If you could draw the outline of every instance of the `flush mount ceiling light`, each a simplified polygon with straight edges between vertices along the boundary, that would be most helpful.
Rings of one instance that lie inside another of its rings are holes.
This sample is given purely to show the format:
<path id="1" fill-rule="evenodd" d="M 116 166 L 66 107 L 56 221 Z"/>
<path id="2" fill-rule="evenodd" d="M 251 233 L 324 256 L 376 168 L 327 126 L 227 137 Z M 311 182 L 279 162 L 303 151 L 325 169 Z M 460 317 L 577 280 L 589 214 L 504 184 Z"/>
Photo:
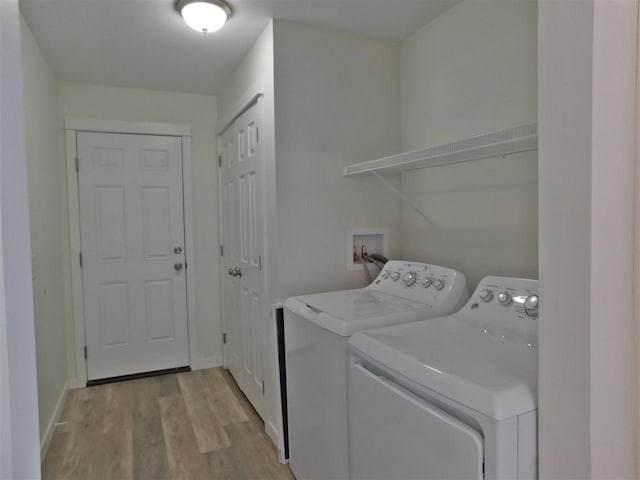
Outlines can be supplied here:
<path id="1" fill-rule="evenodd" d="M 176 8 L 181 14 L 186 23 L 194 30 L 201 33 L 208 33 L 217 31 L 222 27 L 231 14 L 231 9 L 227 4 L 220 0 L 179 0 L 176 4 Z"/>

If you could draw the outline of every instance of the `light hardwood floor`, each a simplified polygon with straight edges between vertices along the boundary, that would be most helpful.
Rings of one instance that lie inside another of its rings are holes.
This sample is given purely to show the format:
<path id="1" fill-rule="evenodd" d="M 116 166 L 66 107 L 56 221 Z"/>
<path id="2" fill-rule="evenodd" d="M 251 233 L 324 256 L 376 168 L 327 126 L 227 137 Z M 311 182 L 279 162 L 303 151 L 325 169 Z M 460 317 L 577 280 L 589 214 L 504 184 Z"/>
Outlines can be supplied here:
<path id="1" fill-rule="evenodd" d="M 288 467 L 278 463 L 276 449 L 264 431 L 264 425 L 226 370 L 217 368 L 148 378 L 74 390 L 70 392 L 42 468 L 43 479 L 119 480 L 130 479 L 235 479 L 295 480 Z"/>

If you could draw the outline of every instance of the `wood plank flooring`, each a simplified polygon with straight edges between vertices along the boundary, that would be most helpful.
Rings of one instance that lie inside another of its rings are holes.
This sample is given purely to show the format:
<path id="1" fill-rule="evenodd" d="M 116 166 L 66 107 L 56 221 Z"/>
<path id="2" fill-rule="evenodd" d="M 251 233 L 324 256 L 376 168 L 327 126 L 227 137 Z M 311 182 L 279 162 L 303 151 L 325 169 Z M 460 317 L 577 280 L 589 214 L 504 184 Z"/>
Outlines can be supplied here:
<path id="1" fill-rule="evenodd" d="M 220 368 L 161 376 L 74 390 L 70 392 L 42 467 L 42 479 L 120 480 L 134 479 L 295 480 L 288 467 L 278 463 L 276 449 L 265 433 L 263 422 L 241 392 L 228 372 Z"/>

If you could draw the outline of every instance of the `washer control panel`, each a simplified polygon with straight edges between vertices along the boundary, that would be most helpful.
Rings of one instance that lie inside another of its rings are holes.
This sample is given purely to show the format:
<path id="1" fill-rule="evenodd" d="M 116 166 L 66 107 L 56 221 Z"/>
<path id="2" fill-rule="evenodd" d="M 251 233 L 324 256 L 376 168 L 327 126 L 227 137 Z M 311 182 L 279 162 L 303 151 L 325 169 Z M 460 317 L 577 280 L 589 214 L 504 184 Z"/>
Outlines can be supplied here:
<path id="1" fill-rule="evenodd" d="M 461 273 L 445 267 L 412 262 L 402 262 L 392 261 L 387 263 L 374 283 L 378 285 L 383 284 L 384 280 L 390 280 L 398 283 L 406 287 L 423 288 L 425 289 L 432 288 L 439 291 L 444 289 L 451 277 Z"/>
<path id="2" fill-rule="evenodd" d="M 415 262 L 388 261 L 378 276 L 368 288 L 381 292 L 391 294 L 408 299 L 431 305 L 438 303 L 454 301 L 460 308 L 466 302 L 468 295 L 465 276 L 461 272 L 445 267 L 423 263 Z"/>

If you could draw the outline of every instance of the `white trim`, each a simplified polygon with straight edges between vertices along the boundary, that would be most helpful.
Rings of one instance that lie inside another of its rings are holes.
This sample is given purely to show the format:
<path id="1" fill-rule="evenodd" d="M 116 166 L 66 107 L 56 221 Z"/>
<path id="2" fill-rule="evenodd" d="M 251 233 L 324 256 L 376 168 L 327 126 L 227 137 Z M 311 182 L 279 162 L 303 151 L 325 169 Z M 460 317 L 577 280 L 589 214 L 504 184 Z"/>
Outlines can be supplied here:
<path id="1" fill-rule="evenodd" d="M 218 167 L 217 171 L 218 189 L 217 188 L 218 196 L 218 252 L 219 258 L 220 292 L 221 296 L 220 309 L 222 324 L 222 331 L 220 337 L 222 344 L 222 364 L 226 369 L 228 365 L 227 362 L 226 344 L 224 341 L 224 336 L 226 332 L 226 324 L 223 298 L 224 294 L 225 271 L 224 258 L 220 253 L 220 247 L 224 248 L 223 239 L 223 217 L 222 178 L 222 168 L 220 158 L 222 154 L 221 139 L 220 133 L 217 138 L 217 157 Z"/>
<path id="2" fill-rule="evenodd" d="M 223 355 L 216 355 L 212 356 L 198 359 L 197 363 L 193 367 L 192 365 L 192 370 L 200 370 L 221 367 L 223 366 Z"/>
<path id="3" fill-rule="evenodd" d="M 258 100 L 258 98 L 264 95 L 263 81 L 260 79 L 247 90 L 231 108 L 229 112 L 225 115 L 220 123 L 222 125 L 218 130 L 218 135 L 221 135 L 228 127 L 232 125 L 235 120 Z"/>
<path id="4" fill-rule="evenodd" d="M 86 363 L 83 352 L 85 340 L 84 308 L 82 290 L 82 272 L 78 260 L 81 249 L 80 227 L 79 193 L 75 165 L 75 159 L 77 155 L 76 130 L 65 130 L 68 205 L 69 215 L 69 246 L 72 287 L 72 294 L 74 329 L 75 363 L 75 379 L 73 384 L 77 385 L 76 381 L 81 385 L 86 384 L 87 378 Z"/>
<path id="5" fill-rule="evenodd" d="M 634 322 L 633 327 L 635 330 L 635 373 L 634 377 L 636 382 L 635 389 L 636 418 L 635 447 L 636 452 L 640 452 L 640 382 L 639 378 L 640 374 L 640 267 L 639 263 L 640 259 L 640 136 L 639 132 L 640 126 L 640 62 L 636 54 L 636 81 L 635 130 L 636 134 L 635 143 L 635 175 L 634 194 L 635 198 L 634 233 L 634 280 L 633 284 L 634 304 Z M 637 9 L 637 16 L 638 34 L 636 38 L 636 51 L 640 53 L 640 3 Z M 636 453 L 636 476 L 640 479 L 640 454 Z"/>
<path id="6" fill-rule="evenodd" d="M 65 130 L 112 133 L 133 134 L 190 137 L 191 133 L 190 125 L 153 122 L 125 121 L 97 118 L 78 117 L 65 117 L 64 121 L 64 125 Z"/>
<path id="7" fill-rule="evenodd" d="M 82 281 L 82 273 L 78 260 L 81 249 L 79 196 L 75 162 L 77 151 L 76 135 L 78 131 L 91 131 L 109 133 L 123 133 L 145 135 L 180 136 L 182 140 L 184 228 L 185 241 L 187 297 L 187 323 L 189 335 L 189 361 L 192 368 L 197 364 L 197 324 L 195 294 L 195 272 L 193 215 L 192 157 L 190 125 L 108 120 L 77 117 L 65 117 L 65 132 L 67 179 L 67 187 L 69 214 L 70 256 L 72 283 L 75 359 L 75 376 L 70 379 L 71 388 L 83 387 L 87 381 L 87 373 L 86 362 L 84 358 L 85 330 Z"/>
<path id="8" fill-rule="evenodd" d="M 183 174 L 183 197 L 184 219 L 185 251 L 185 255 L 187 268 L 185 269 L 186 277 L 187 301 L 187 319 L 189 342 L 189 357 L 192 368 L 197 365 L 198 361 L 197 352 L 197 318 L 195 288 L 195 258 L 193 210 L 193 192 L 192 185 L 193 181 L 192 172 L 192 154 L 191 137 L 183 135 L 182 140 Z"/>
<path id="9" fill-rule="evenodd" d="M 70 389 L 86 388 L 86 379 L 85 377 L 84 381 L 80 378 L 76 376 L 69 379 L 69 385 Z"/>
<path id="10" fill-rule="evenodd" d="M 68 381 L 64 386 L 60 395 L 52 416 L 51 417 L 40 443 L 40 449 L 41 461 L 44 461 L 47 452 L 54 434 L 56 425 L 59 420 L 61 415 L 70 390 L 70 385 Z"/>
<path id="11" fill-rule="evenodd" d="M 9 478 L 12 474 L 12 452 L 13 446 L 11 434 L 12 426 L 10 380 L 10 370 L 8 348 L 8 324 L 6 316 L 3 255 L 0 254 L 0 444 L 4 445 L 0 453 L 0 478 Z M 0 157 L 4 155 L 4 147 L 0 141 Z M 2 239 L 0 235 L 0 252 L 2 252 Z M 0 128 L 2 123 L 2 117 L 0 113 Z"/>
<path id="12" fill-rule="evenodd" d="M 274 423 L 270 421 L 265 423 L 265 432 L 271 440 L 278 448 L 278 461 L 283 464 L 288 462 L 288 460 L 284 459 L 284 450 L 280 448 L 278 431 Z"/>

